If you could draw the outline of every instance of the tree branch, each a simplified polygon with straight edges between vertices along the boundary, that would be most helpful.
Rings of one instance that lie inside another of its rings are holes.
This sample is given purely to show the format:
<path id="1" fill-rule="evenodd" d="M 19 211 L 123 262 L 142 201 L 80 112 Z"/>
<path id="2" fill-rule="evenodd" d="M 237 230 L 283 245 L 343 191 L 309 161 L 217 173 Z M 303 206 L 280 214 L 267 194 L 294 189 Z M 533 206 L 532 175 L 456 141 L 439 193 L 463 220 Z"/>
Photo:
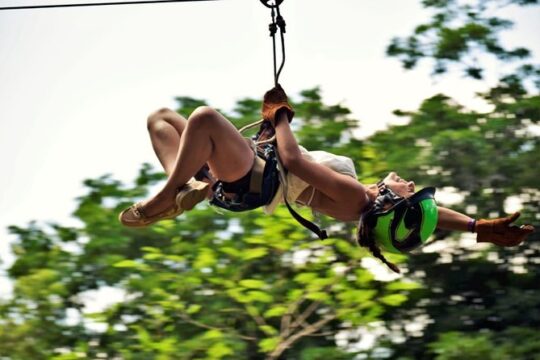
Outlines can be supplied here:
<path id="1" fill-rule="evenodd" d="M 319 330 L 325 325 L 332 320 L 336 318 L 336 315 L 328 315 L 322 319 L 310 325 L 302 330 L 291 336 L 284 341 L 279 344 L 274 351 L 268 355 L 267 359 L 272 360 L 276 359 L 288 348 L 294 343 L 302 337 L 311 335 Z"/>
<path id="2" fill-rule="evenodd" d="M 226 328 L 221 328 L 213 326 L 208 325 L 193 319 L 187 315 L 185 314 L 180 313 L 179 316 L 186 322 L 198 327 L 207 329 L 212 330 L 216 330 L 227 333 L 231 332 L 230 329 Z M 247 336 L 240 334 L 235 333 L 234 335 L 244 340 L 253 341 L 257 341 L 258 339 L 254 337 Z"/>
<path id="3" fill-rule="evenodd" d="M 316 301 L 311 303 L 305 311 L 292 323 L 291 328 L 291 329 L 295 329 L 297 327 L 301 324 L 305 322 L 305 321 L 318 307 L 321 303 L 320 301 Z"/>

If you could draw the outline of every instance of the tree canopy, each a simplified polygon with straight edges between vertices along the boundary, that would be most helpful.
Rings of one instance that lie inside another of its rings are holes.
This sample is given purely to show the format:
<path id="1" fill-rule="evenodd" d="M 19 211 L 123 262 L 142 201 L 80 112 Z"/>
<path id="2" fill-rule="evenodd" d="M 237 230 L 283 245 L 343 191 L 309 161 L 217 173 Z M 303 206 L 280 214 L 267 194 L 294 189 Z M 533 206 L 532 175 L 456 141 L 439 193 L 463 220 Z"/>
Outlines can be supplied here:
<path id="1" fill-rule="evenodd" d="M 85 190 L 73 215 L 81 226 L 31 222 L 26 226 L 9 227 L 16 240 L 12 247 L 17 260 L 7 271 L 15 286 L 12 298 L 0 300 L 0 359 L 46 359 L 336 359 L 539 359 L 540 343 L 536 332 L 540 325 L 540 244 L 537 232 L 521 247 L 509 249 L 467 244 L 470 236 L 438 231 L 434 243 L 410 256 L 388 255 L 404 269 L 404 276 L 382 279 L 372 268 L 369 253 L 354 244 L 354 224 L 337 224 L 324 217 L 316 219 L 330 229 L 330 239 L 317 241 L 281 207 L 270 217 L 257 210 L 246 213 L 219 212 L 204 204 L 174 220 L 166 220 L 143 230 L 123 228 L 117 221 L 117 212 L 144 197 L 165 179 L 163 172 L 143 163 L 137 177 L 127 185 L 110 174 L 84 181 Z M 324 150 L 353 158 L 362 183 L 372 183 L 391 170 L 414 180 L 418 186 L 432 185 L 461 199 L 451 207 L 479 218 L 502 216 L 512 203 L 521 207 L 524 221 L 538 225 L 540 197 L 537 166 L 539 158 L 540 67 L 526 62 L 527 49 L 506 49 L 499 43 L 498 32 L 511 26 L 509 21 L 486 13 L 503 1 L 422 1 L 423 5 L 434 10 L 433 18 L 404 39 L 393 39 L 387 54 L 398 57 L 408 69 L 424 58 L 432 60 L 437 75 L 450 70 L 449 63 L 464 64 L 466 74 L 481 79 L 482 69 L 462 61 L 476 51 L 488 52 L 504 62 L 523 59 L 494 86 L 480 95 L 491 110 L 482 112 L 465 108 L 443 93 L 424 100 L 417 110 L 396 110 L 396 114 L 407 119 L 406 125 L 395 125 L 359 141 L 352 132 L 362 125 L 343 104 L 325 104 L 320 88 L 307 89 L 290 97 L 296 112 L 294 123 L 297 138 L 306 148 Z M 225 115 L 239 128 L 258 118 L 261 100 L 245 98 Z M 115 290 L 122 299 L 92 313 L 88 293 L 100 292 L 106 298 Z M 179 113 L 186 115 L 207 101 L 186 96 L 177 98 Z M 535 5 L 537 1 L 516 0 L 503 2 L 519 6 Z M 375 333 L 373 344 L 360 347 L 355 344 Z"/>

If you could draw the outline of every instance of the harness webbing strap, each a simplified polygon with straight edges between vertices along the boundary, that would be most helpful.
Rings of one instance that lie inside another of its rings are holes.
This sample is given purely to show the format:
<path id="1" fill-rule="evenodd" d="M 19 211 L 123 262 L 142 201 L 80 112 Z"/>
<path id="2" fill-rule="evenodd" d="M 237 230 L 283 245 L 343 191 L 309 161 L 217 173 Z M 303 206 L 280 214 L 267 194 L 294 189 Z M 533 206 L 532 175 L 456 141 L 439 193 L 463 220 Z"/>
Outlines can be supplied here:
<path id="1" fill-rule="evenodd" d="M 326 231 L 321 229 L 314 223 L 304 218 L 292 208 L 287 199 L 287 191 L 288 183 L 286 177 L 287 170 L 283 166 L 277 151 L 275 153 L 280 181 L 283 191 L 283 197 L 285 204 L 293 218 L 300 223 L 300 224 L 314 233 L 322 240 L 327 238 L 328 236 Z M 259 156 L 255 155 L 255 158 L 250 181 L 250 192 L 261 193 L 265 162 Z M 253 149 L 256 154 L 257 154 L 256 146 L 267 143 L 271 143 L 275 141 L 275 135 L 270 139 L 261 141 L 246 139 L 246 140 Z M 255 123 L 248 125 L 239 130 L 242 132 L 263 122 L 261 119 Z"/>
<path id="2" fill-rule="evenodd" d="M 263 177 L 265 165 L 265 161 L 255 154 L 254 163 L 251 172 L 250 184 L 249 188 L 249 192 L 256 193 L 261 193 L 263 184 Z"/>
<path id="3" fill-rule="evenodd" d="M 314 233 L 322 240 L 328 238 L 327 232 L 325 230 L 321 230 L 317 225 L 310 221 L 304 218 L 293 209 L 290 205 L 287 198 L 287 191 L 288 183 L 286 177 L 286 169 L 284 168 L 277 152 L 276 151 L 276 156 L 279 173 L 279 175 L 283 190 L 283 196 L 284 202 L 293 218 L 300 223 L 300 224 Z"/>
<path id="4" fill-rule="evenodd" d="M 317 225 L 310 221 L 304 218 L 293 209 L 288 202 L 286 198 L 284 198 L 285 205 L 286 205 L 290 213 L 295 219 L 297 221 L 302 225 L 313 232 L 314 233 L 322 240 L 328 238 L 327 232 L 323 229 L 321 230 Z"/>

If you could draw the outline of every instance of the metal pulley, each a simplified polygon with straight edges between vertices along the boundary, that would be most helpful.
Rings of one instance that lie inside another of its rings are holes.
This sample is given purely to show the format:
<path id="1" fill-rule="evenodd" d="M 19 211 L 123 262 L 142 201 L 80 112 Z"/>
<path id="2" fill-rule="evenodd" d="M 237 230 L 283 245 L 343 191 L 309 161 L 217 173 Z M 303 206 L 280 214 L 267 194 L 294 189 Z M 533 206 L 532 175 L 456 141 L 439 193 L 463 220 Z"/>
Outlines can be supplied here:
<path id="1" fill-rule="evenodd" d="M 284 1 L 282 0 L 260 0 L 262 4 L 269 8 L 276 8 Z M 270 2 L 274 2 L 274 4 L 270 4 Z"/>

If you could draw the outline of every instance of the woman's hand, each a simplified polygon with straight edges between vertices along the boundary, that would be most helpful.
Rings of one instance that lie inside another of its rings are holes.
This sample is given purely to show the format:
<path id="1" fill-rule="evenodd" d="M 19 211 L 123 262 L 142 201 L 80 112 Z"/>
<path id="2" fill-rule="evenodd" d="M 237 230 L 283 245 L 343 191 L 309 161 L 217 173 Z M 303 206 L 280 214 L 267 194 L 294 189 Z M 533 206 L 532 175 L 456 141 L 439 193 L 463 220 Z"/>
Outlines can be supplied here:
<path id="1" fill-rule="evenodd" d="M 476 222 L 475 230 L 477 234 L 477 242 L 489 242 L 499 246 L 507 247 L 516 246 L 523 242 L 528 235 L 534 231 L 534 227 L 531 225 L 516 226 L 511 224 L 521 215 L 517 212 L 507 217 L 489 220 L 483 219 Z"/>
<path id="2" fill-rule="evenodd" d="M 294 111 L 288 102 L 287 96 L 285 92 L 282 87 L 278 84 L 277 86 L 267 92 L 264 97 L 262 108 L 262 116 L 264 120 L 270 122 L 274 129 L 279 117 L 279 113 L 286 112 L 287 117 L 289 122 L 291 122 L 294 115 Z"/>

